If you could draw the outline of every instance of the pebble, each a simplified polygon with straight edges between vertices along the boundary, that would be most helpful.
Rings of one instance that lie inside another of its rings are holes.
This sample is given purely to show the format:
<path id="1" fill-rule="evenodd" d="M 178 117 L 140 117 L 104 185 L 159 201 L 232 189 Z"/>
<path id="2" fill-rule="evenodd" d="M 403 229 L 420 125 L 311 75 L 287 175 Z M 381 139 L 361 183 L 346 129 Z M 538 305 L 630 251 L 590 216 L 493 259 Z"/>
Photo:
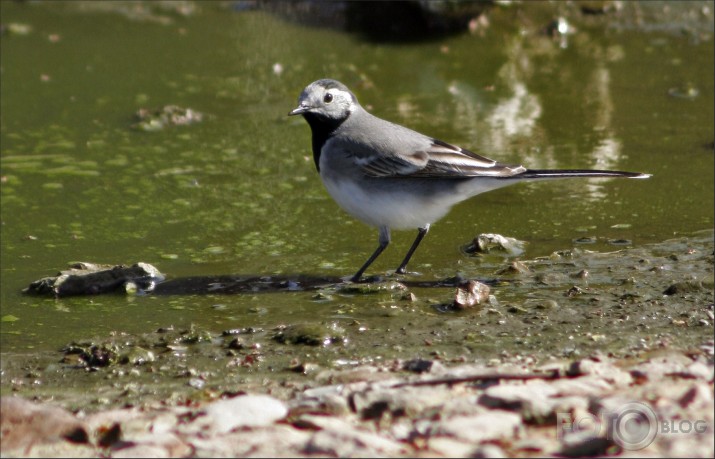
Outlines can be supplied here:
<path id="1" fill-rule="evenodd" d="M 456 290 L 453 305 L 456 309 L 467 309 L 486 302 L 489 300 L 490 287 L 485 284 L 472 280 L 470 280 L 466 285 L 458 287 Z"/>

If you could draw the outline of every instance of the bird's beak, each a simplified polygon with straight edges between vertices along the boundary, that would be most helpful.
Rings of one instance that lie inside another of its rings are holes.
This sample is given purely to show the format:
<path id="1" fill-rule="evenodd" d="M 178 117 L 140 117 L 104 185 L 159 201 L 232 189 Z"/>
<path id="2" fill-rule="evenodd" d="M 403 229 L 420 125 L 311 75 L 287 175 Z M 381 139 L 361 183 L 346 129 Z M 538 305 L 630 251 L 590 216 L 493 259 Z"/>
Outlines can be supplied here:
<path id="1" fill-rule="evenodd" d="M 299 115 L 307 112 L 311 110 L 312 107 L 303 103 L 302 102 L 299 106 L 288 113 L 288 116 Z"/>

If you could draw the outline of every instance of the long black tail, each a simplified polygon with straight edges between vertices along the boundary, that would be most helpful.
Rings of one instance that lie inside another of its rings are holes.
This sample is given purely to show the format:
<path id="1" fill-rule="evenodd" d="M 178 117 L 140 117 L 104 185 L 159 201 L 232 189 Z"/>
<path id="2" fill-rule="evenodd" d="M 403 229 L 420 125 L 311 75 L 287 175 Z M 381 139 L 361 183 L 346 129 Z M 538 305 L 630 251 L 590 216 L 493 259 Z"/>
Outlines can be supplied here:
<path id="1" fill-rule="evenodd" d="M 651 174 L 632 172 L 604 170 L 536 170 L 527 169 L 526 171 L 508 178 L 528 179 L 549 178 L 564 178 L 581 177 L 586 178 L 609 177 L 614 177 L 635 178 L 640 179 L 649 178 Z"/>

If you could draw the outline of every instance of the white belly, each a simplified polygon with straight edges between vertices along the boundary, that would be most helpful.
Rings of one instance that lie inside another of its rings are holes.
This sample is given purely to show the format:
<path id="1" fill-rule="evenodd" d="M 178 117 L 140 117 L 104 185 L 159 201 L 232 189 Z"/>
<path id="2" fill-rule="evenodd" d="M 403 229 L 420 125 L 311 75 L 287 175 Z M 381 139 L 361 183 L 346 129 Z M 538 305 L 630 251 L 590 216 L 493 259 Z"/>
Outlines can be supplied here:
<path id="1" fill-rule="evenodd" d="M 343 181 L 335 181 L 320 175 L 328 192 L 341 208 L 352 216 L 365 223 L 375 227 L 386 226 L 392 229 L 415 229 L 434 223 L 448 213 L 453 203 L 443 199 L 434 199 L 427 196 L 411 193 L 407 190 L 401 190 L 399 187 L 390 191 L 369 190 L 353 182 Z"/>

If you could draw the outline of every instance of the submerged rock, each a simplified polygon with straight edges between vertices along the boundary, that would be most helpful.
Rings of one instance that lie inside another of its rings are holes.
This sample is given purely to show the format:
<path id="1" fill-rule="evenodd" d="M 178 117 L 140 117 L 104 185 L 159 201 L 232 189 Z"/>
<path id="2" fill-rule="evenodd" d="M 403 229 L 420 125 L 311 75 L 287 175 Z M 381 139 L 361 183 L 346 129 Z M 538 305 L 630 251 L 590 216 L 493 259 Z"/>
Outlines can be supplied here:
<path id="1" fill-rule="evenodd" d="M 470 280 L 463 286 L 458 287 L 455 293 L 455 298 L 453 304 L 454 308 L 459 309 L 465 309 L 470 308 L 488 301 L 490 289 L 488 285 L 472 280 Z"/>
<path id="2" fill-rule="evenodd" d="M 464 249 L 465 252 L 470 254 L 499 252 L 513 256 L 523 254 L 525 242 L 510 237 L 506 237 L 498 234 L 486 233 L 476 236 L 471 244 L 467 245 Z"/>
<path id="3" fill-rule="evenodd" d="M 138 110 L 135 114 L 136 123 L 131 126 L 135 129 L 149 132 L 162 130 L 169 126 L 176 126 L 187 125 L 197 123 L 203 121 L 203 114 L 188 108 L 184 108 L 174 105 L 168 105 L 157 109 L 151 110 L 143 108 Z"/>
<path id="4" fill-rule="evenodd" d="M 152 291 L 157 283 L 164 280 L 164 276 L 151 264 L 140 262 L 129 267 L 122 265 L 107 265 L 84 262 L 79 262 L 70 265 L 70 269 L 62 271 L 55 276 L 43 278 L 31 283 L 24 291 L 26 293 L 44 295 L 52 295 L 59 297 L 78 295 L 89 295 L 120 291 L 147 292 Z"/>
<path id="5" fill-rule="evenodd" d="M 294 324 L 280 328 L 274 337 L 275 341 L 285 344 L 305 344 L 315 346 L 326 346 L 332 344 L 347 343 L 347 338 L 344 334 L 345 331 L 336 326 L 328 327 L 316 324 Z"/>
<path id="6" fill-rule="evenodd" d="M 704 282 L 699 280 L 686 280 L 688 281 L 677 282 L 669 286 L 663 293 L 663 294 L 667 296 L 679 294 L 685 294 L 697 292 L 704 290 L 708 290 L 712 286 L 706 286 Z"/>

